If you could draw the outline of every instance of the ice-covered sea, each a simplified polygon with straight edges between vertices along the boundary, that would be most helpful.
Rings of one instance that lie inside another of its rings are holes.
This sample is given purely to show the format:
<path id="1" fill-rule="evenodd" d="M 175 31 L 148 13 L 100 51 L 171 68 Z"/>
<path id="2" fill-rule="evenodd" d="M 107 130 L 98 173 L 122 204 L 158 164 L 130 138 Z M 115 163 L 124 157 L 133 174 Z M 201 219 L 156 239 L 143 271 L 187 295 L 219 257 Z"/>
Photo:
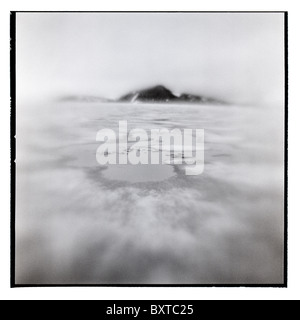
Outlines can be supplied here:
<path id="1" fill-rule="evenodd" d="M 42 102 L 38 103 L 18 103 L 17 108 L 17 139 L 16 284 L 266 284 L 283 282 L 284 215 L 283 202 L 284 171 L 283 154 L 284 111 L 281 105 L 264 106 L 127 104 L 68 102 Z M 127 120 L 129 129 L 176 128 L 205 129 L 205 166 L 203 174 L 198 176 L 186 176 L 181 165 L 137 166 L 100 166 L 96 160 L 96 151 L 100 144 L 96 140 L 97 131 L 104 128 L 117 128 L 120 120 Z"/>

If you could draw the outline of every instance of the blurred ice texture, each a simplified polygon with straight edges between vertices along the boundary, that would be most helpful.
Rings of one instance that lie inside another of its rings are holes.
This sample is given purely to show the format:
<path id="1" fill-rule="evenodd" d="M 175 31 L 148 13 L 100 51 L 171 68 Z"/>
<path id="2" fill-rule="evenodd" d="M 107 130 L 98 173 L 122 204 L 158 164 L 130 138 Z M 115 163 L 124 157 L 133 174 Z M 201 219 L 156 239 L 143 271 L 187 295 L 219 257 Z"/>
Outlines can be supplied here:
<path id="1" fill-rule="evenodd" d="M 193 105 L 140 105 L 84 103 L 46 103 L 17 106 L 17 200 L 16 223 L 17 230 L 16 279 L 18 284 L 248 284 L 283 283 L 283 241 L 284 237 L 283 192 L 283 107 L 274 105 L 268 107 Z M 96 141 L 96 133 L 103 128 L 117 128 L 119 120 L 127 120 L 131 128 L 195 128 L 205 129 L 205 170 L 202 176 L 185 176 L 182 166 L 161 167 L 163 179 L 131 179 L 141 173 L 117 176 L 107 174 L 109 169 L 101 167 L 96 163 L 96 151 L 99 145 Z"/>

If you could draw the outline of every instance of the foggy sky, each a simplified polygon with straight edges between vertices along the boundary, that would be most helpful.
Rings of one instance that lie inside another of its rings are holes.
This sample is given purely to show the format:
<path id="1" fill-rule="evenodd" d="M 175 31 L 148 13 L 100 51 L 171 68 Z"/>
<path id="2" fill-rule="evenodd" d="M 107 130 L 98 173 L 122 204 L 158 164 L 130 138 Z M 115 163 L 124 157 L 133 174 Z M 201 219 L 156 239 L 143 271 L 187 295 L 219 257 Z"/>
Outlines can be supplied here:
<path id="1" fill-rule="evenodd" d="M 209 14 L 205 13 L 181 14 L 177 13 L 169 14 L 165 13 L 153 14 L 149 13 L 133 14 L 117 13 L 113 14 L 97 13 L 17 13 L 17 89 L 18 97 L 58 96 L 64 94 L 89 94 L 111 98 L 116 98 L 129 91 L 157 84 L 163 84 L 175 92 L 186 92 L 206 95 L 234 102 L 257 103 L 272 101 L 283 101 L 283 74 L 284 70 L 283 51 L 284 32 L 283 27 L 283 14 Z"/>

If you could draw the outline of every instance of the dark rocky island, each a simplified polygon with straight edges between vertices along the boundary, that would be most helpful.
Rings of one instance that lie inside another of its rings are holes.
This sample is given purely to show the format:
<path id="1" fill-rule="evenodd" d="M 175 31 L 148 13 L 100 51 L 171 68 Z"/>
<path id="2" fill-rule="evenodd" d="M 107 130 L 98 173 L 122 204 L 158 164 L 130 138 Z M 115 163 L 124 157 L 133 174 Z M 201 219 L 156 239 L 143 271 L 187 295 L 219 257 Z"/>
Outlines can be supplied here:
<path id="1" fill-rule="evenodd" d="M 120 98 L 119 101 L 126 102 L 134 102 L 138 101 L 143 102 L 163 102 L 174 101 L 178 99 L 171 91 L 163 86 L 159 85 L 151 88 L 132 92 L 125 95 Z"/>
<path id="2" fill-rule="evenodd" d="M 158 103 L 215 103 L 220 103 L 220 101 L 213 99 L 201 96 L 190 94 L 184 93 L 179 95 L 175 95 L 172 91 L 161 85 L 159 85 L 150 88 L 131 92 L 121 97 L 118 101 L 123 102 L 128 102 L 135 103 L 133 102 Z"/>

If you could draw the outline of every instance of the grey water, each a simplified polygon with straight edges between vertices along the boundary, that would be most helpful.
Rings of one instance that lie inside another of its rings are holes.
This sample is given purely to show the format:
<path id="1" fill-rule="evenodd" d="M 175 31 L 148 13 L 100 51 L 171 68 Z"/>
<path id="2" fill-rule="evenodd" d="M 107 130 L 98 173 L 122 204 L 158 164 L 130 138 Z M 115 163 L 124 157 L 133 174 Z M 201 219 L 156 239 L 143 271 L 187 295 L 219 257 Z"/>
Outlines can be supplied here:
<path id="1" fill-rule="evenodd" d="M 281 105 L 262 106 L 224 105 L 194 105 L 98 103 L 45 101 L 38 103 L 23 103 L 17 105 L 17 131 L 16 284 L 266 284 L 283 282 L 284 232 L 284 111 Z M 117 129 L 119 120 L 128 120 L 129 129 L 176 128 L 205 129 L 205 166 L 203 174 L 196 176 L 186 176 L 182 165 L 132 166 L 113 165 L 101 166 L 96 162 L 96 153 L 100 143 L 96 141 L 96 133 L 103 128 Z"/>

